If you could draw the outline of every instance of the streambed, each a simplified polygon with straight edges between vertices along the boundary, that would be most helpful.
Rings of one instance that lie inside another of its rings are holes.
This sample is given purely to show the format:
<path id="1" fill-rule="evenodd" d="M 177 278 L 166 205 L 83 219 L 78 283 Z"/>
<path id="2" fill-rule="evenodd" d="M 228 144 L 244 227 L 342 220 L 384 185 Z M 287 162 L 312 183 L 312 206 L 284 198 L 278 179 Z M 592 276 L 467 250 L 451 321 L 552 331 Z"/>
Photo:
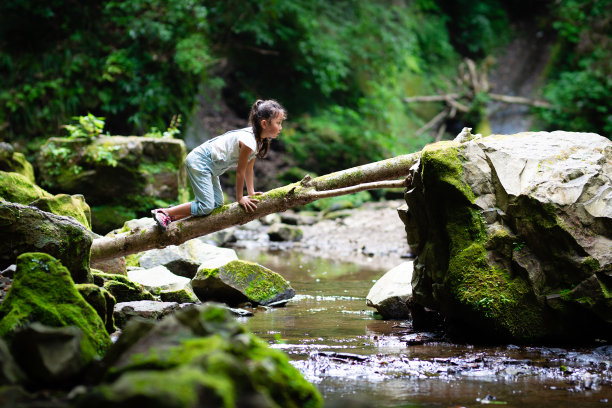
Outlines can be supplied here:
<path id="1" fill-rule="evenodd" d="M 279 273 L 291 282 L 297 294 L 284 308 L 254 309 L 254 316 L 240 319 L 250 330 L 270 343 L 272 347 L 284 350 L 305 377 L 319 388 L 328 406 L 383 407 L 473 407 L 485 404 L 497 404 L 512 407 L 612 407 L 612 345 L 600 344 L 590 348 L 533 347 L 510 345 L 490 347 L 467 344 L 455 344 L 444 339 L 442 333 L 414 333 L 409 320 L 376 320 L 373 309 L 366 306 L 365 299 L 372 284 L 387 271 L 360 264 L 344 263 L 303 255 L 296 251 L 265 252 L 238 250 L 240 259 L 255 261 Z"/>

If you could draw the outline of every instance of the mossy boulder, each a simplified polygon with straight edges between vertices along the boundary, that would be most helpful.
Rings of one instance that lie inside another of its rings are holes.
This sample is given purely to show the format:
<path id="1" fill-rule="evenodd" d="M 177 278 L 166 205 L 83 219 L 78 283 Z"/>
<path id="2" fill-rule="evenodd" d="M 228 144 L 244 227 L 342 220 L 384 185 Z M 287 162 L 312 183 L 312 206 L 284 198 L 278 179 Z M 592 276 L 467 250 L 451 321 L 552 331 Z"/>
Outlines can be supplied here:
<path id="1" fill-rule="evenodd" d="M 29 163 L 23 154 L 19 152 L 15 152 L 13 148 L 10 144 L 2 142 L 0 145 L 0 171 L 18 173 L 26 177 L 31 183 L 35 183 L 35 178 L 33 166 Z"/>
<path id="2" fill-rule="evenodd" d="M 106 233 L 112 229 L 121 227 L 126 219 L 147 215 L 152 208 L 167 206 L 171 203 L 187 201 L 186 175 L 183 165 L 186 154 L 184 142 L 178 139 L 140 137 L 132 136 L 102 136 L 92 140 L 60 138 L 50 138 L 41 148 L 37 157 L 37 165 L 40 170 L 40 185 L 52 192 L 79 193 L 85 194 L 86 200 L 92 206 L 94 230 L 99 233 Z"/>
<path id="3" fill-rule="evenodd" d="M 161 291 L 159 295 L 161 300 L 165 302 L 175 302 L 180 304 L 185 303 L 195 303 L 199 302 L 199 300 L 191 288 L 192 287 L 187 287 L 182 289 L 176 290 L 167 290 Z"/>
<path id="4" fill-rule="evenodd" d="M 117 302 L 110 292 L 105 289 L 94 284 L 77 284 L 76 289 L 81 295 L 94 309 L 103 322 L 108 333 L 111 334 L 115 331 L 114 319 L 113 318 L 114 307 Z"/>
<path id="5" fill-rule="evenodd" d="M 112 295 L 117 302 L 124 302 L 144 300 L 155 300 L 155 297 L 140 284 L 132 281 L 126 276 L 118 274 L 110 274 L 98 271 L 93 271 L 93 280 L 95 285 L 102 287 Z"/>
<path id="6" fill-rule="evenodd" d="M 258 264 L 237 259 L 217 268 L 209 268 L 201 267 L 191 281 L 191 285 L 197 297 L 202 301 L 217 301 L 232 305 L 236 305 L 247 301 L 257 304 L 266 305 L 288 300 L 295 296 L 295 291 L 282 276 Z"/>
<path id="7" fill-rule="evenodd" d="M 200 307 L 194 306 L 175 313 L 156 323 L 131 320 L 109 353 L 105 362 L 110 367 L 105 382 L 79 398 L 76 406 L 90 408 L 114 406 L 126 406 L 136 403 L 164 408 L 201 407 L 309 407 L 314 408 L 322 406 L 322 398 L 314 386 L 306 381 L 297 369 L 291 365 L 286 355 L 280 351 L 269 348 L 265 342 L 248 332 L 231 316 L 229 311 L 219 305 L 207 304 Z"/>
<path id="8" fill-rule="evenodd" d="M 608 198 L 612 190 L 612 142 L 596 134 L 559 132 L 494 135 L 465 142 L 454 141 L 440 142 L 424 148 L 411 185 L 405 195 L 409 210 L 399 212 L 405 224 L 410 247 L 417 254 L 412 282 L 414 302 L 442 313 L 456 334 L 479 340 L 496 340 L 512 342 L 557 341 L 591 341 L 596 338 L 609 338 L 612 334 L 612 201 Z"/>
<path id="9" fill-rule="evenodd" d="M 41 253 L 24 253 L 17 258 L 17 268 L 11 288 L 4 301 L 0 306 L 0 336 L 10 344 L 19 331 L 30 324 L 36 322 L 51 327 L 59 328 L 74 326 L 82 332 L 83 339 L 81 343 L 82 361 L 87 363 L 104 355 L 111 343 L 103 322 L 96 312 L 78 292 L 68 270 L 62 265 L 60 261 L 47 254 Z"/>
<path id="10" fill-rule="evenodd" d="M 17 173 L 12 173 L 0 171 L 0 197 L 7 201 L 36 207 L 44 211 L 50 212 L 59 215 L 71 216 L 88 228 L 91 228 L 91 213 L 89 205 L 86 203 L 83 196 L 79 194 L 75 195 L 60 194 L 52 195 L 35 184 L 24 175 Z"/>
<path id="11" fill-rule="evenodd" d="M 0 202 L 0 240 L 3 244 L 0 248 L 0 268 L 4 269 L 15 262 L 18 255 L 27 252 L 44 252 L 60 260 L 65 267 L 70 271 L 72 278 L 76 283 L 91 283 L 91 276 L 89 268 L 89 258 L 92 241 L 91 231 L 71 217 L 62 216 L 43 211 L 33 207 L 14 203 Z"/>

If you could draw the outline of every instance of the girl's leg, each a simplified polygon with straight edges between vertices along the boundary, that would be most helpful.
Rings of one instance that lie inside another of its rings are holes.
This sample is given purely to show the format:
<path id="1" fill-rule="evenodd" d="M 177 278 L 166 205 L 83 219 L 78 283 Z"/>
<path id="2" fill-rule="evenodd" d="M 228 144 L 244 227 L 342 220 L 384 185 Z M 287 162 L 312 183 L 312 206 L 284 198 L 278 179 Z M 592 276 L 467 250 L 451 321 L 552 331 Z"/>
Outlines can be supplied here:
<path id="1" fill-rule="evenodd" d="M 211 182 L 212 180 L 212 185 L 214 193 L 214 208 L 218 208 L 224 204 L 224 200 L 223 193 L 218 176 L 213 176 Z"/>
<path id="2" fill-rule="evenodd" d="M 187 217 L 191 215 L 191 202 L 187 202 L 189 203 L 184 203 L 176 206 L 165 209 L 167 213 L 171 218 L 172 221 L 179 220 Z"/>

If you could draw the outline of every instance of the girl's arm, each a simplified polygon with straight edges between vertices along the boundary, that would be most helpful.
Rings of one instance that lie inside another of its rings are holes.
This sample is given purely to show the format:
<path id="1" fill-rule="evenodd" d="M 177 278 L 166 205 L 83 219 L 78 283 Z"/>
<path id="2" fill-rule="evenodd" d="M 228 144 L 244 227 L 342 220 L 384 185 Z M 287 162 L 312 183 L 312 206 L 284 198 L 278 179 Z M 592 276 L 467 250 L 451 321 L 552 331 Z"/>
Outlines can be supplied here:
<path id="1" fill-rule="evenodd" d="M 247 181 L 247 190 L 248 188 L 247 170 L 249 166 L 249 157 L 252 150 L 240 142 L 240 150 L 237 170 L 236 175 L 236 200 L 247 212 L 254 211 L 257 207 L 255 203 L 260 200 L 250 198 L 247 196 L 243 196 L 245 181 Z M 250 184 L 252 189 L 252 173 L 251 178 Z"/>
<path id="2" fill-rule="evenodd" d="M 246 180 L 247 194 L 249 195 L 253 195 L 257 194 L 254 190 L 254 166 L 255 158 L 254 158 L 248 162 L 246 172 Z"/>

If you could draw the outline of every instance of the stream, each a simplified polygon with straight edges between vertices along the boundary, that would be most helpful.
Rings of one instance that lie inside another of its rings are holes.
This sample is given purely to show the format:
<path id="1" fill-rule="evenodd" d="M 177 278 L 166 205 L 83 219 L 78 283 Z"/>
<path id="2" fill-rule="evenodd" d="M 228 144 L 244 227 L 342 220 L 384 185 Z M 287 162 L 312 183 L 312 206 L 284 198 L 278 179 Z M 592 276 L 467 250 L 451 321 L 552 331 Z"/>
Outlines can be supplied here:
<path id="1" fill-rule="evenodd" d="M 374 282 L 386 272 L 355 264 L 334 262 L 326 259 L 309 257 L 294 251 L 267 252 L 254 250 L 238 251 L 240 259 L 257 262 L 282 275 L 296 291 L 296 295 L 285 307 L 253 309 L 254 316 L 239 318 L 252 332 L 269 342 L 272 347 L 283 350 L 306 378 L 317 386 L 324 398 L 326 407 L 474 407 L 489 404 L 526 408 L 533 407 L 612 407 L 612 345 L 601 344 L 597 347 L 581 349 L 576 348 L 536 347 L 511 345 L 485 346 L 452 343 L 444 339 L 441 333 L 414 333 L 409 320 L 378 320 L 372 308 L 367 307 L 365 299 Z"/>

